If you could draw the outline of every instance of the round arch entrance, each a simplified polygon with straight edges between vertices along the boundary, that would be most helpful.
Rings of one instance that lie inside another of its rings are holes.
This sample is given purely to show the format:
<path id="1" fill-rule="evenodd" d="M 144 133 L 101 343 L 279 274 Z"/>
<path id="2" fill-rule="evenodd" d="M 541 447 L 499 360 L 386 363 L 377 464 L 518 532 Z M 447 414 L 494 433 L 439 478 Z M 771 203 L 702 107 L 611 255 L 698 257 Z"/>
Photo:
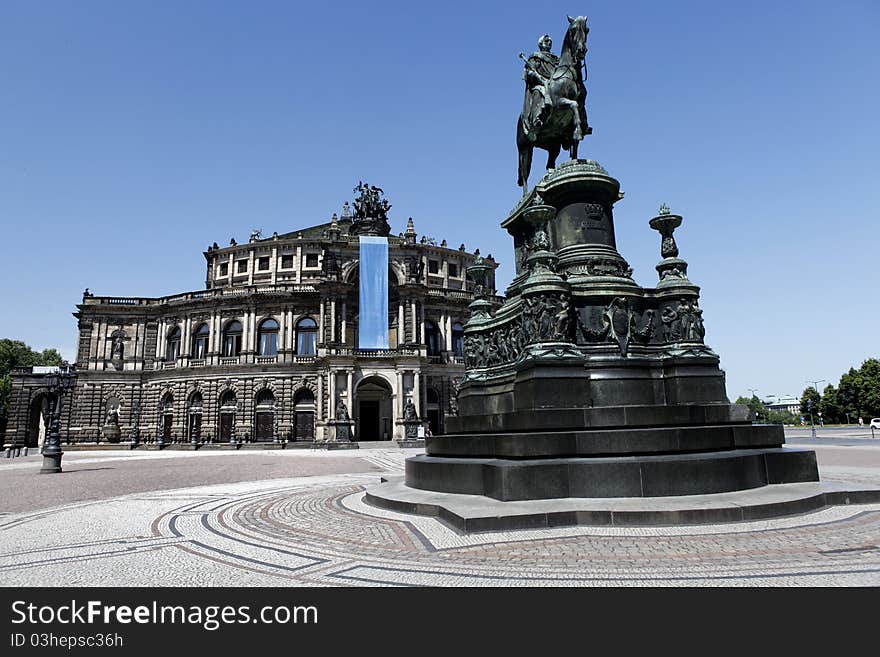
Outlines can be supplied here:
<path id="1" fill-rule="evenodd" d="M 31 400 L 28 422 L 27 432 L 24 446 L 31 448 L 41 447 L 45 439 L 51 410 L 50 403 L 50 396 L 46 393 L 41 392 Z"/>
<path id="2" fill-rule="evenodd" d="M 356 407 L 356 431 L 355 436 L 357 441 L 370 441 L 391 440 L 393 433 L 393 405 L 392 400 L 393 394 L 390 384 L 380 376 L 371 376 L 361 381 L 358 385 L 355 393 Z"/>

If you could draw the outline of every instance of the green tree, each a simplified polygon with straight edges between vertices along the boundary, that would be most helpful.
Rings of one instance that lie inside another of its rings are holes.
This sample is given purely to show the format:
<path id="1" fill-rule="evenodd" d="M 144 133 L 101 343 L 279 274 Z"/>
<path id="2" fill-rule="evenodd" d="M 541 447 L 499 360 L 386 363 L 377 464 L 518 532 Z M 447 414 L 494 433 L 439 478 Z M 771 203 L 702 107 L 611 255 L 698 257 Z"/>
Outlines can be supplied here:
<path id="1" fill-rule="evenodd" d="M 42 351 L 41 356 L 41 365 L 50 366 L 58 366 L 62 364 L 63 359 L 59 351 L 51 347 Z"/>
<path id="2" fill-rule="evenodd" d="M 800 421 L 798 416 L 786 410 L 777 411 L 769 410 L 768 413 L 768 422 L 774 424 L 797 425 Z"/>
<path id="3" fill-rule="evenodd" d="M 819 411 L 821 411 L 824 422 L 829 423 L 838 423 L 846 421 L 846 413 L 839 401 L 838 392 L 833 385 L 829 384 L 824 388 L 819 406 Z"/>
<path id="4" fill-rule="evenodd" d="M 0 340 L 0 376 L 6 376 L 14 367 L 24 367 L 40 365 L 42 355 L 34 351 L 22 341 L 13 340 L 4 338 Z"/>
<path id="5" fill-rule="evenodd" d="M 859 371 L 861 378 L 861 396 L 866 414 L 870 417 L 880 417 L 880 360 L 874 358 L 864 361 Z"/>
<path id="6" fill-rule="evenodd" d="M 4 412 L 8 412 L 11 397 L 12 381 L 10 373 L 12 369 L 19 367 L 28 367 L 46 365 L 59 365 L 63 361 L 60 354 L 55 348 L 46 348 L 40 354 L 21 341 L 4 338 L 0 340 L 0 407 Z"/>
<path id="7" fill-rule="evenodd" d="M 803 392 L 801 396 L 801 414 L 808 420 L 811 412 L 815 423 L 818 419 L 818 412 L 820 409 L 820 404 L 821 398 L 819 394 L 813 386 L 808 386 Z"/>
<path id="8" fill-rule="evenodd" d="M 743 396 L 739 397 L 736 401 L 736 404 L 746 405 L 749 409 L 749 419 L 754 422 L 759 418 L 769 421 L 767 408 L 762 403 L 757 396 L 753 395 L 750 399 Z"/>
<path id="9" fill-rule="evenodd" d="M 851 368 L 848 372 L 841 376 L 837 391 L 838 402 L 844 414 L 849 413 L 851 418 L 864 417 L 862 418 L 880 417 L 880 360 L 873 358 L 864 361 L 859 369 Z"/>

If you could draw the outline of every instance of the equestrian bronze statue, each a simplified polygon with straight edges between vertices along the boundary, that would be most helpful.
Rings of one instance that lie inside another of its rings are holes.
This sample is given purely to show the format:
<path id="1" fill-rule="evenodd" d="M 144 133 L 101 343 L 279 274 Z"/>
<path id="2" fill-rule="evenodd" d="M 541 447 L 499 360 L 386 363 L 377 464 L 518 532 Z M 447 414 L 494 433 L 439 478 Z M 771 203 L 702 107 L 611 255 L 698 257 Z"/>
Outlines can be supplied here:
<path id="1" fill-rule="evenodd" d="M 520 57 L 526 62 L 523 76 L 526 86 L 523 108 L 517 123 L 517 145 L 519 153 L 518 184 L 526 195 L 527 182 L 531 167 L 533 148 L 542 148 L 548 152 L 547 169 L 555 168 L 557 158 L 562 147 L 569 151 L 572 159 L 577 159 L 578 144 L 584 136 L 593 133 L 588 124 L 585 106 L 586 89 L 584 82 L 586 76 L 583 61 L 587 50 L 586 39 L 589 29 L 586 24 L 586 16 L 574 18 L 568 17 L 569 24 L 559 58 L 551 53 L 552 42 L 548 34 L 543 35 L 539 41 L 539 50 L 527 58 L 520 52 Z"/>

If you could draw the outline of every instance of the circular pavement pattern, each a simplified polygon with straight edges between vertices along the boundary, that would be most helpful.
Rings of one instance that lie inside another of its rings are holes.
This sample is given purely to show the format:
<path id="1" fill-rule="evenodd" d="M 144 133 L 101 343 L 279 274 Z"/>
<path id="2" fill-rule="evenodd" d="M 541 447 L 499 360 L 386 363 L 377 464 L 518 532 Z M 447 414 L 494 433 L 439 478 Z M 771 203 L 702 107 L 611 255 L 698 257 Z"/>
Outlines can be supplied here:
<path id="1" fill-rule="evenodd" d="M 682 527 L 578 527 L 462 535 L 436 519 L 402 514 L 371 507 L 363 501 L 365 487 L 377 483 L 377 475 L 358 473 L 295 477 L 253 482 L 240 482 L 134 494 L 39 511 L 0 516 L 0 580 L 5 585 L 328 586 L 622 586 L 829 586 L 880 585 L 880 505 L 838 506 L 799 516 L 754 522 Z M 404 456 L 400 451 L 372 450 L 359 456 L 390 474 L 400 473 Z"/>

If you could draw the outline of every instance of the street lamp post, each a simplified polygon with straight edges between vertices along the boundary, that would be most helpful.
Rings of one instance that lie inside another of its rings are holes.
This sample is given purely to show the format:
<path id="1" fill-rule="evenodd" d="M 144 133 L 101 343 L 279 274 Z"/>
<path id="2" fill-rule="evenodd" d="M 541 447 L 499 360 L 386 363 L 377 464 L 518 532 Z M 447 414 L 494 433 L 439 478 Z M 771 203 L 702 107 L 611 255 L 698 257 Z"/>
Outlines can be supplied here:
<path id="1" fill-rule="evenodd" d="M 816 439 L 816 432 L 814 423 L 813 419 L 812 408 L 812 400 L 807 398 L 807 407 L 810 415 L 811 431 L 811 438 Z"/>
<path id="2" fill-rule="evenodd" d="M 46 375 L 46 386 L 50 393 L 54 395 L 55 399 L 54 407 L 52 411 L 46 439 L 43 448 L 43 463 L 40 474 L 57 473 L 62 472 L 61 463 L 63 452 L 61 448 L 60 425 L 62 397 L 74 388 L 77 376 L 75 365 L 71 366 L 64 360 L 57 371 Z"/>

